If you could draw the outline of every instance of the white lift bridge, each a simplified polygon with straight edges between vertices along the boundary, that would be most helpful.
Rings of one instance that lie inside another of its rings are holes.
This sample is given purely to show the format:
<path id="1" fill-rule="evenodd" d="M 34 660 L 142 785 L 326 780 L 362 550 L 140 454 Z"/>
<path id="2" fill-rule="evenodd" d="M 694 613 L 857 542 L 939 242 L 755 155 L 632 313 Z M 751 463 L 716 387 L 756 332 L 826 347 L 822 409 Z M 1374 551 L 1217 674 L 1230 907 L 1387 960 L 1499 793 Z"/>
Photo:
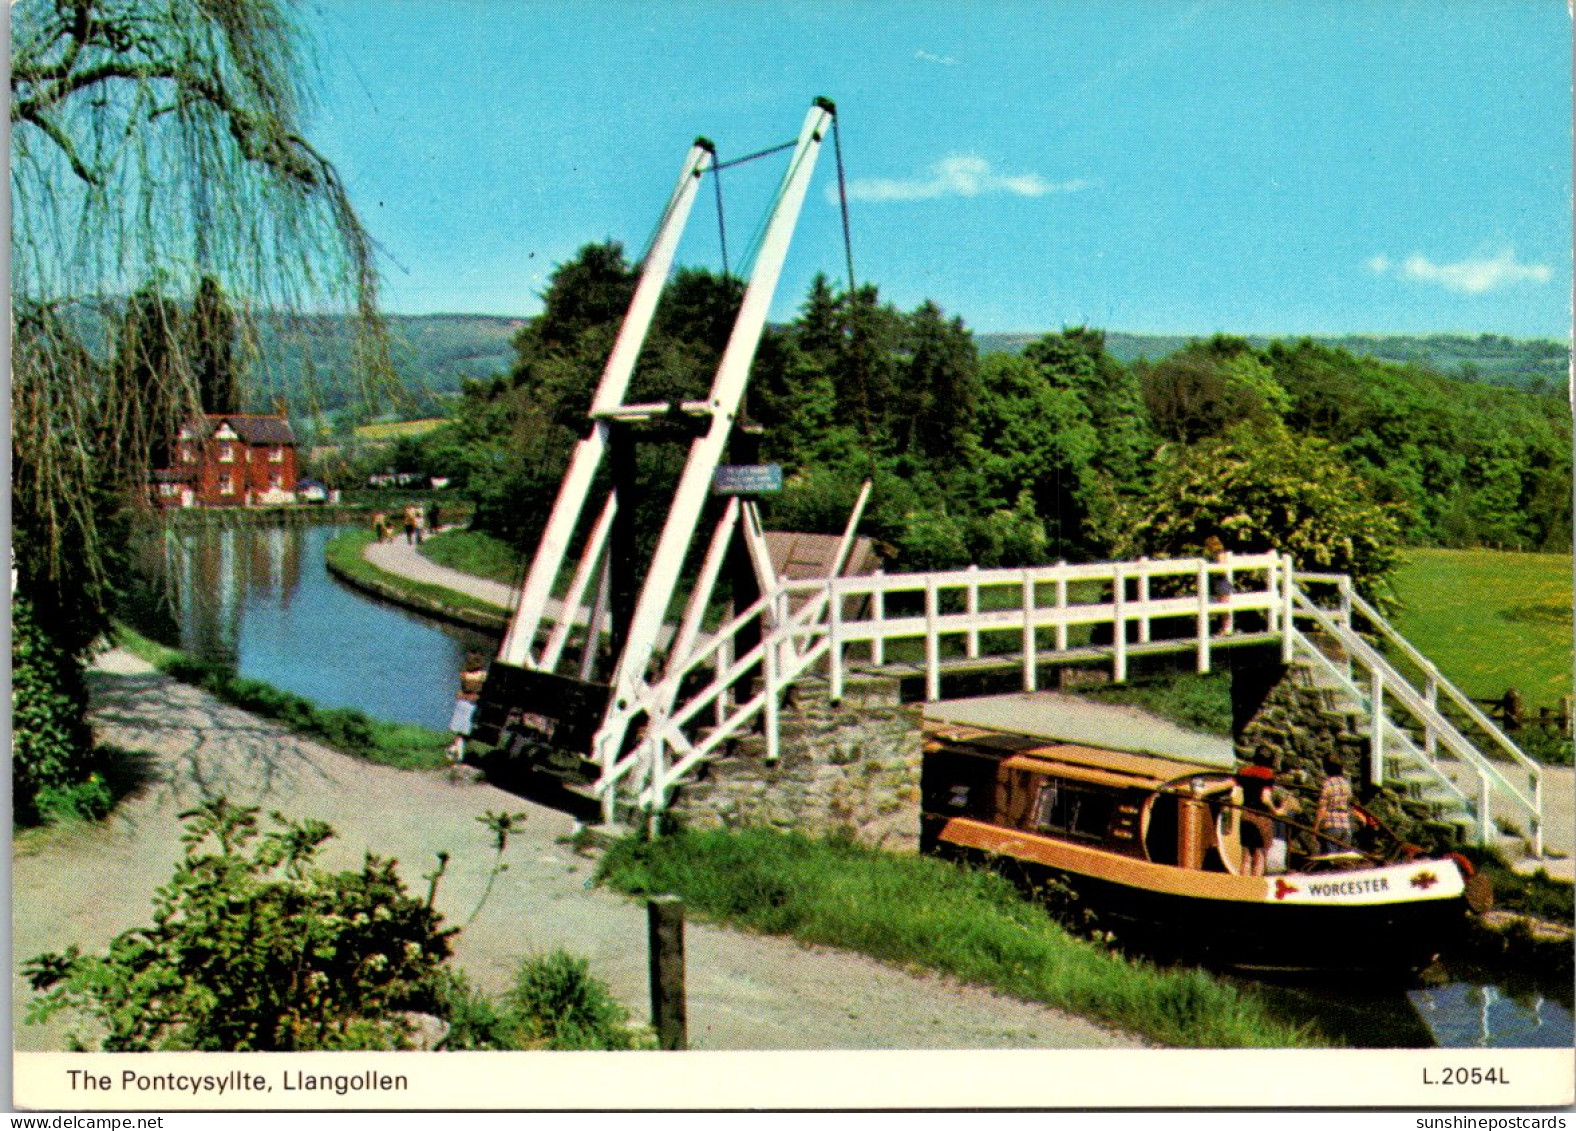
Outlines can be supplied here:
<path id="1" fill-rule="evenodd" d="M 1223 647 L 1271 643 L 1367 735 L 1370 777 L 1434 799 L 1484 843 L 1503 825 L 1520 829 L 1535 855 L 1542 854 L 1542 769 L 1357 594 L 1346 576 L 1303 572 L 1284 554 L 1051 565 L 1027 568 L 842 576 L 865 497 L 856 505 L 829 577 L 797 582 L 777 576 L 753 501 L 711 493 L 740 412 L 749 372 L 820 149 L 835 124 L 835 106 L 822 98 L 805 117 L 770 212 L 734 325 L 706 399 L 674 404 L 627 402 L 632 374 L 703 177 L 717 159 L 711 143 L 699 139 L 685 157 L 543 535 L 535 551 L 519 604 L 481 694 L 471 741 L 591 784 L 608 820 L 663 812 L 678 787 L 740 734 L 762 731 L 768 760 L 779 756 L 779 715 L 786 690 L 813 675 L 839 700 L 850 671 L 921 676 L 927 699 L 939 699 L 949 674 L 991 667 L 1018 671 L 1024 690 L 1036 689 L 1045 663 L 1099 660 L 1121 681 L 1135 655 L 1188 652 L 1201 672 L 1210 670 Z M 645 428 L 686 424 L 688 453 L 648 565 L 640 568 L 633 553 L 631 451 Z M 748 557 L 756 591 L 704 631 L 729 554 Z M 1212 578 L 1230 574 L 1230 597 L 1217 602 Z M 590 599 L 590 625 L 573 623 Z M 1227 611 L 1238 631 L 1219 635 Z M 702 521 L 715 523 L 701 547 Z"/>

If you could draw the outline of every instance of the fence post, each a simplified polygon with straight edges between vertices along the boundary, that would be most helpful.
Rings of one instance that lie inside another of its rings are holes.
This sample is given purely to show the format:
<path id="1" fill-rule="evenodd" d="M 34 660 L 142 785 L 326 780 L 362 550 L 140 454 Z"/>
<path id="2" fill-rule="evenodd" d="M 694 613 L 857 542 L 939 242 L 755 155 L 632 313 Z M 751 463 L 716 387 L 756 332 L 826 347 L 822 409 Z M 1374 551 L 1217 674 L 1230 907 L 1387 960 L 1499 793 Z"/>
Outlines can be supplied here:
<path id="1" fill-rule="evenodd" d="M 1056 627 L 1056 651 L 1065 652 L 1068 648 L 1068 632 L 1067 621 L 1068 599 L 1068 584 L 1065 576 L 1058 576 L 1056 584 L 1056 600 L 1058 612 L 1058 621 Z M 1058 563 L 1059 568 L 1065 568 L 1067 562 L 1063 561 Z"/>
<path id="2" fill-rule="evenodd" d="M 771 638 L 778 629 L 774 628 L 764 641 L 764 721 L 766 750 L 765 755 L 767 763 L 775 763 L 780 755 L 778 680 L 781 661 L 778 642 Z"/>
<path id="3" fill-rule="evenodd" d="M 1295 630 L 1293 620 L 1294 598 L 1294 562 L 1290 555 L 1284 555 L 1282 559 L 1283 604 L 1281 620 L 1282 648 L 1281 662 L 1288 665 L 1293 661 L 1293 634 Z"/>
<path id="4" fill-rule="evenodd" d="M 1138 559 L 1142 571 L 1139 577 L 1137 600 L 1140 602 L 1139 643 L 1149 643 L 1151 639 L 1151 628 L 1149 612 L 1150 590 L 1150 575 L 1148 565 L 1149 559 L 1145 556 Z"/>
<path id="5" fill-rule="evenodd" d="M 1370 670 L 1370 712 L 1371 785 L 1383 785 L 1385 778 L 1385 757 L 1383 728 L 1385 719 L 1383 678 L 1380 670 L 1376 667 Z"/>
<path id="6" fill-rule="evenodd" d="M 885 604 L 884 571 L 878 569 L 872 576 L 873 586 L 871 596 L 872 606 L 871 611 L 873 632 L 870 647 L 870 658 L 873 666 L 879 667 L 884 664 L 884 608 Z"/>
<path id="7" fill-rule="evenodd" d="M 1112 589 L 1114 661 L 1113 680 L 1118 683 L 1125 682 L 1127 674 L 1126 637 L 1125 626 L 1125 575 L 1120 564 L 1115 564 L 1112 573 L 1113 580 Z"/>
<path id="8" fill-rule="evenodd" d="M 1037 670 L 1035 614 L 1036 603 L 1035 586 L 1031 570 L 1024 569 L 1022 575 L 1023 651 L 1023 683 L 1025 692 L 1034 692 L 1037 688 Z"/>
<path id="9" fill-rule="evenodd" d="M 1197 670 L 1201 675 L 1211 672 L 1210 646 L 1210 628 L 1208 567 L 1204 560 L 1200 559 L 1197 574 L 1197 591 L 1198 601 L 1197 624 Z"/>
<path id="10" fill-rule="evenodd" d="M 937 587 L 933 575 L 927 575 L 925 582 L 925 649 L 926 671 L 926 700 L 932 702 L 940 700 L 939 646 L 938 629 L 938 598 Z"/>
<path id="11" fill-rule="evenodd" d="M 1541 858 L 1543 854 L 1543 834 L 1541 817 L 1542 811 L 1542 773 L 1538 772 L 1532 776 L 1532 794 L 1533 810 L 1531 818 L 1531 853 L 1534 858 Z"/>
<path id="12" fill-rule="evenodd" d="M 842 598 L 837 580 L 833 578 L 828 582 L 829 596 L 829 610 L 830 698 L 833 704 L 839 703 L 843 696 Z"/>
<path id="13" fill-rule="evenodd" d="M 1426 700 L 1432 714 L 1437 713 L 1439 672 L 1431 664 L 1427 671 Z M 1431 762 L 1436 759 L 1438 732 L 1433 722 L 1430 718 L 1425 725 L 1425 751 Z"/>
<path id="14" fill-rule="evenodd" d="M 969 659 L 977 659 L 979 655 L 979 630 L 978 626 L 979 606 L 979 589 L 977 577 L 979 566 L 971 563 L 967 569 L 971 575 L 966 587 L 966 605 L 969 622 L 966 637 L 966 654 Z"/>
<path id="15" fill-rule="evenodd" d="M 1492 842 L 1494 834 L 1491 809 L 1491 790 L 1487 774 L 1481 768 L 1478 772 L 1479 786 L 1478 824 L 1479 845 L 1487 848 Z"/>
<path id="16" fill-rule="evenodd" d="M 673 895 L 659 895 L 648 899 L 648 943 L 653 1027 L 657 1033 L 660 1049 L 668 1051 L 684 1051 L 687 1047 L 684 941 L 684 904 L 680 897 Z"/>

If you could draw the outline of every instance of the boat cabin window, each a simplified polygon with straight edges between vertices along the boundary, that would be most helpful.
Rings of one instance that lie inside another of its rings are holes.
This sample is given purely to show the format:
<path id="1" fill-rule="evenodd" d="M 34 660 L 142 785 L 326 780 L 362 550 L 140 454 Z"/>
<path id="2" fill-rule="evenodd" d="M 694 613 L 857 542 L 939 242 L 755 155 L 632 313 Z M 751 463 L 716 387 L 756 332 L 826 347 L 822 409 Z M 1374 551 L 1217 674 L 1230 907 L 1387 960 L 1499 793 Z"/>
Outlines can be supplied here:
<path id="1" fill-rule="evenodd" d="M 1031 828 L 1035 831 L 1099 840 L 1105 840 L 1110 828 L 1116 799 L 1114 794 L 1051 779 L 1041 779 L 1030 814 Z"/>

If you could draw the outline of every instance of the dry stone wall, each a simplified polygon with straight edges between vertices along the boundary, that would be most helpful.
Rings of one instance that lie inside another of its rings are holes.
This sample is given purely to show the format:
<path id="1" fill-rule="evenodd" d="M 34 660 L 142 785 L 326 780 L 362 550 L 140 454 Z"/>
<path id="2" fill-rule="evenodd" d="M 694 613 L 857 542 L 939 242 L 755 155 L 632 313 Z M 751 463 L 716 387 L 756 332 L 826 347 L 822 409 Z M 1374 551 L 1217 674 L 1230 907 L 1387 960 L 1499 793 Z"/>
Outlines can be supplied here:
<path id="1" fill-rule="evenodd" d="M 737 740 L 729 754 L 709 764 L 702 780 L 682 786 L 669 813 L 690 829 L 766 827 L 812 835 L 841 834 L 890 851 L 918 851 L 921 744 L 921 711 L 900 703 L 898 680 L 879 678 L 849 680 L 842 703 L 831 704 L 824 681 L 805 679 L 795 686 L 780 718 L 781 756 L 775 764 L 765 761 L 764 739 L 754 734 Z"/>

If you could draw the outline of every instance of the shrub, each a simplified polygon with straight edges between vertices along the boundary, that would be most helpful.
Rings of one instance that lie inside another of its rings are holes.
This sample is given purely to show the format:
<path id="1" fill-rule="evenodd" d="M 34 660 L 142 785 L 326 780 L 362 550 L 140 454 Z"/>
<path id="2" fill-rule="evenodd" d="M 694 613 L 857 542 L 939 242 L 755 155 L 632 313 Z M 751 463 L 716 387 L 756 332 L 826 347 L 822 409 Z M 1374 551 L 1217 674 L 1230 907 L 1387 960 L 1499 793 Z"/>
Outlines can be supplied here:
<path id="1" fill-rule="evenodd" d="M 12 706 L 13 812 L 18 824 L 32 824 L 53 815 L 78 813 L 97 816 L 96 801 L 103 782 L 95 782 L 91 734 L 85 722 L 87 698 L 79 663 L 55 644 L 38 624 L 30 600 L 17 593 L 12 602 Z"/>
<path id="2" fill-rule="evenodd" d="M 313 866 L 320 846 L 334 834 L 327 824 L 311 820 L 295 822 L 273 813 L 274 830 L 259 835 L 256 808 L 233 806 L 220 796 L 184 814 L 186 851 L 172 878 L 153 898 L 153 925 L 130 930 L 114 938 L 106 955 L 84 955 L 76 948 L 36 956 L 23 964 L 27 980 L 42 995 L 28 1011 L 33 1023 L 67 1010 L 97 1023 L 103 1050 L 291 1051 L 325 1049 L 410 1047 L 412 1029 L 403 1012 L 440 1010 L 440 973 L 451 952 L 451 935 L 431 906 L 407 894 L 391 863 L 368 855 L 360 871 L 324 872 Z"/>
<path id="3" fill-rule="evenodd" d="M 616 1001 L 604 983 L 590 974 L 587 962 L 561 950 L 522 962 L 512 989 L 497 1003 L 472 987 L 461 974 L 452 976 L 445 985 L 442 1001 L 450 1029 L 441 1046 L 446 1050 L 626 1050 L 651 1046 L 649 1034 L 631 1028 L 627 1012 Z"/>

